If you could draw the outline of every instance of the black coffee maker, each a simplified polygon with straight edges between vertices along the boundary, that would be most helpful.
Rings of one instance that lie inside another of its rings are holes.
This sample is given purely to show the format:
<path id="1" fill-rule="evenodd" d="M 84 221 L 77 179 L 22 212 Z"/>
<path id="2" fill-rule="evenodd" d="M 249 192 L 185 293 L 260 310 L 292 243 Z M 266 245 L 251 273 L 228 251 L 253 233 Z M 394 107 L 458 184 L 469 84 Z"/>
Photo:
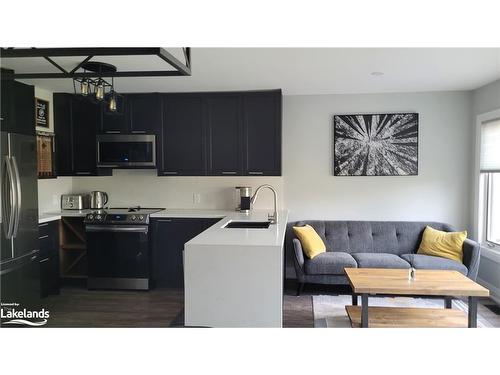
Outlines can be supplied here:
<path id="1" fill-rule="evenodd" d="M 237 190 L 239 190 L 239 204 L 236 209 L 238 211 L 245 213 L 249 213 L 251 209 L 251 205 L 252 189 L 251 187 L 236 187 Z"/>

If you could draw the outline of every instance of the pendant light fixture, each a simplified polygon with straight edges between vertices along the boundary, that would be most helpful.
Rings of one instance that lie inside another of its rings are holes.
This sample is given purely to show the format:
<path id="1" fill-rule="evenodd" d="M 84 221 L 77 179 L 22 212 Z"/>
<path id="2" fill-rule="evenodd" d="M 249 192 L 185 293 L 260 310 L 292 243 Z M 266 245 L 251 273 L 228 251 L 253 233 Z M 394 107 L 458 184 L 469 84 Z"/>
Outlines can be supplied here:
<path id="1" fill-rule="evenodd" d="M 95 92 L 95 96 L 96 100 L 101 101 L 105 100 L 104 99 L 104 93 L 105 89 L 104 86 L 104 82 L 100 77 L 97 82 Z"/>
<path id="2" fill-rule="evenodd" d="M 119 100 L 121 97 L 114 89 L 114 78 L 111 76 L 111 84 L 103 78 L 103 77 L 116 71 L 116 67 L 110 64 L 92 61 L 85 63 L 82 67 L 84 70 L 84 75 L 82 78 L 78 77 L 73 79 L 74 88 L 75 94 L 79 94 L 84 97 L 87 97 L 95 103 L 103 103 L 107 113 L 115 114 L 119 114 Z M 98 78 L 93 79 L 89 76 L 98 74 Z M 88 77 L 84 76 L 88 72 L 92 72 Z M 79 93 L 77 89 L 77 82 L 79 85 Z"/>
<path id="3" fill-rule="evenodd" d="M 87 96 L 89 95 L 90 87 L 88 79 L 84 78 L 85 79 L 82 79 L 80 86 L 81 95 L 83 96 Z"/>

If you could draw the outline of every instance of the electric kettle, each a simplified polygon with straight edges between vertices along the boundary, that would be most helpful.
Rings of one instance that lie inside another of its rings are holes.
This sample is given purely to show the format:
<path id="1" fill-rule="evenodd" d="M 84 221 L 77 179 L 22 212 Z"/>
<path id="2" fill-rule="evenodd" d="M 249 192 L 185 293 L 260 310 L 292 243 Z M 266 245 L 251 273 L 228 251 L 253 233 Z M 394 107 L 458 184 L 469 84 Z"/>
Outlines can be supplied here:
<path id="1" fill-rule="evenodd" d="M 107 204 L 108 200 L 108 194 L 104 192 L 98 191 L 92 191 L 90 194 L 90 208 L 93 209 L 103 209 L 106 204 Z"/>

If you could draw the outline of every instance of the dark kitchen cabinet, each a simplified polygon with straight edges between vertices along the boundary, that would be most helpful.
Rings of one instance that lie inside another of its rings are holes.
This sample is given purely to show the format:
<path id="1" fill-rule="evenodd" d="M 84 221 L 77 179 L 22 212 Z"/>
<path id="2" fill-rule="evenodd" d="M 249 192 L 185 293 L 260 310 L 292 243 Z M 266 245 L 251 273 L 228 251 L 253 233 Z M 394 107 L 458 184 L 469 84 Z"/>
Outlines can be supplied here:
<path id="1" fill-rule="evenodd" d="M 208 175 L 241 175 L 243 154 L 242 149 L 242 124 L 241 97 L 238 95 L 219 95 L 215 94 L 207 97 L 206 102 L 208 157 Z"/>
<path id="2" fill-rule="evenodd" d="M 82 100 L 77 97 L 73 102 L 72 118 L 74 138 L 73 149 L 74 175 L 97 175 L 96 161 L 96 138 L 97 128 L 100 123 L 100 106 L 86 100 Z"/>
<path id="3" fill-rule="evenodd" d="M 119 98 L 117 103 L 118 109 L 116 113 L 111 113 L 107 111 L 105 106 L 102 107 L 103 115 L 102 125 L 100 132 L 106 134 L 158 134 L 160 130 L 162 117 L 160 98 L 159 94 L 153 93 L 140 93 L 136 94 L 126 94 Z"/>
<path id="4" fill-rule="evenodd" d="M 35 135 L 35 114 L 34 87 L 12 80 L 2 80 L 1 85 L 1 130 L 20 134 L 31 135 Z"/>
<path id="5" fill-rule="evenodd" d="M 184 244 L 221 219 L 218 218 L 163 218 L 159 219 L 153 219 L 151 224 L 152 230 L 151 243 L 153 276 L 157 287 L 169 287 L 178 288 L 183 287 L 184 283 L 183 264 L 183 258 Z"/>
<path id="6" fill-rule="evenodd" d="M 40 282 L 41 296 L 44 297 L 54 294 L 59 294 L 60 290 L 59 277 L 60 279 L 59 264 L 59 239 L 58 220 L 45 223 L 39 224 L 39 236 L 40 254 L 39 258 L 40 272 Z"/>
<path id="7" fill-rule="evenodd" d="M 158 175 L 193 175 L 195 176 L 206 175 L 206 157 L 205 126 L 203 106 L 203 99 L 202 95 L 186 94 L 162 95 L 163 117 L 163 123 L 161 133 L 161 145 L 160 166 L 158 170 Z"/>
<path id="8" fill-rule="evenodd" d="M 160 130 L 162 118 L 161 108 L 160 95 L 155 93 L 146 93 L 144 94 L 131 94 L 127 95 L 129 105 L 130 121 L 130 134 L 158 134 Z"/>
<path id="9" fill-rule="evenodd" d="M 281 103 L 282 99 L 280 89 L 279 91 L 243 93 L 243 139 L 244 169 L 243 173 L 246 175 L 281 175 Z"/>
<path id="10" fill-rule="evenodd" d="M 128 102 L 128 96 L 123 96 L 118 98 L 117 103 L 117 112 L 114 113 L 107 111 L 105 106 L 102 106 L 102 124 L 100 132 L 106 134 L 127 134 L 130 127 L 130 120 Z"/>
<path id="11" fill-rule="evenodd" d="M 54 123 L 56 143 L 56 171 L 59 176 L 93 176 L 106 173 L 102 170 L 98 171 L 96 164 L 96 136 L 97 130 L 101 125 L 101 106 L 79 96 L 56 93 L 54 96 Z"/>

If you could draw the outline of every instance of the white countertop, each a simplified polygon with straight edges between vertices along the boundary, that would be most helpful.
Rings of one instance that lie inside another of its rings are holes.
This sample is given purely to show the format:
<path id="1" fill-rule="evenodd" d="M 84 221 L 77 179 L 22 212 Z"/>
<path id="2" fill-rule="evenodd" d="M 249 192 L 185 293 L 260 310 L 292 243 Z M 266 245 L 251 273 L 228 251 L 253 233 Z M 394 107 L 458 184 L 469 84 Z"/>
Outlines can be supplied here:
<path id="1" fill-rule="evenodd" d="M 221 218 L 221 219 L 227 216 L 236 212 L 236 211 L 225 210 L 211 209 L 167 209 L 151 214 L 149 218 Z"/>
<path id="2" fill-rule="evenodd" d="M 284 239 L 288 215 L 288 210 L 278 210 L 278 224 L 272 224 L 266 229 L 223 228 L 229 221 L 267 221 L 272 209 L 260 210 L 254 210 L 247 214 L 229 210 L 205 209 L 166 209 L 150 215 L 151 219 L 164 218 L 220 218 L 221 220 L 185 244 L 189 246 L 194 245 L 227 245 L 250 246 L 282 246 Z M 44 213 L 39 215 L 39 223 L 43 223 L 61 219 L 61 217 L 83 217 L 93 210 L 62 210 Z"/>
<path id="3" fill-rule="evenodd" d="M 225 211 L 226 215 L 218 222 L 203 232 L 186 243 L 185 247 L 198 246 L 211 246 L 215 245 L 222 246 L 273 246 L 282 247 L 283 245 L 288 216 L 288 210 L 278 210 L 278 224 L 272 224 L 266 229 L 225 228 L 223 227 L 231 221 L 268 221 L 268 214 L 273 210 L 254 210 L 248 214 L 241 213 L 233 211 Z"/>
<path id="4" fill-rule="evenodd" d="M 88 209 L 86 210 L 62 210 L 50 212 L 39 214 L 39 223 L 43 223 L 47 222 L 61 219 L 61 217 L 85 217 L 88 212 L 89 214 L 92 210 Z"/>

